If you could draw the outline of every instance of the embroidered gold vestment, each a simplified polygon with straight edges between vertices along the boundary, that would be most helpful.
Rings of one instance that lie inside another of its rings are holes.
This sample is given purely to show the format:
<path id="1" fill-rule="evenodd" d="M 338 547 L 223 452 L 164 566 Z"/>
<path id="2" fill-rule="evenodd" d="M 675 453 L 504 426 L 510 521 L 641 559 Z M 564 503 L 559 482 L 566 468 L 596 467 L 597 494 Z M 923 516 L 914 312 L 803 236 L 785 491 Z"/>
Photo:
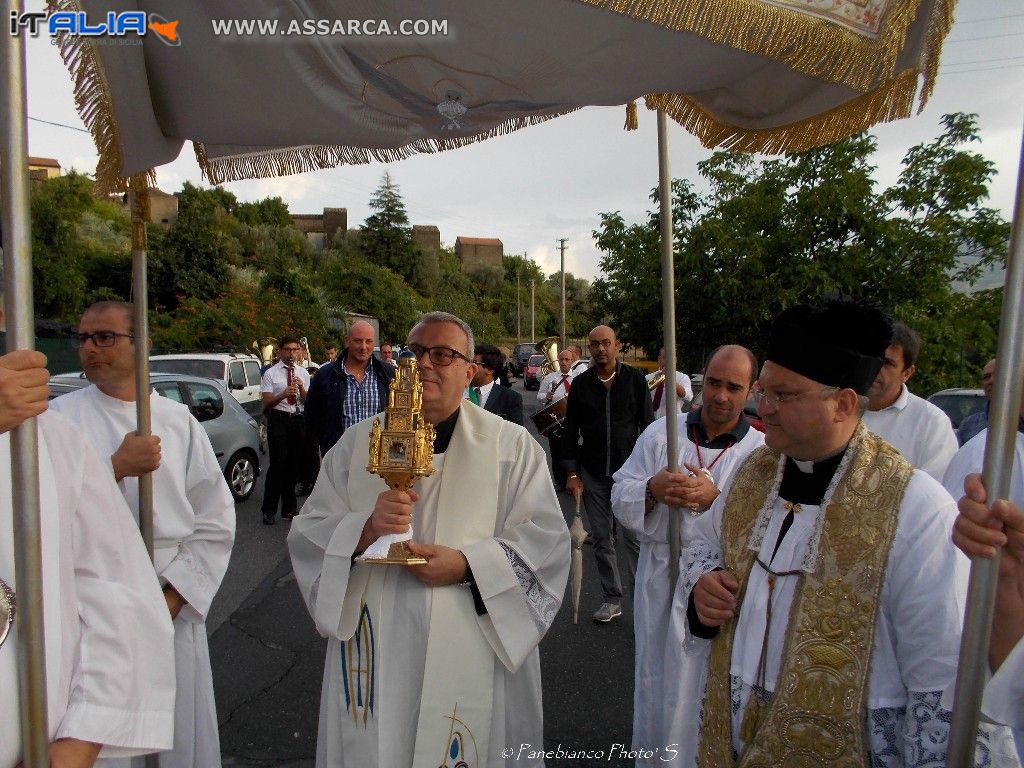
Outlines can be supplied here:
<path id="1" fill-rule="evenodd" d="M 754 693 L 747 707 L 764 707 L 753 719 L 755 729 L 738 760 L 739 768 L 774 768 L 778 766 L 848 768 L 868 766 L 864 727 L 864 715 L 877 612 L 889 554 L 897 526 L 898 511 L 913 469 L 895 449 L 860 426 L 848 449 L 856 451 L 828 506 L 818 513 L 824 515 L 817 567 L 803 574 L 792 605 L 778 683 L 770 702 L 762 703 Z M 739 580 L 738 604 L 740 608 L 757 553 L 748 547 L 749 538 L 771 488 L 782 456 L 766 446 L 753 454 L 739 470 L 726 503 L 722 526 L 722 547 L 725 566 Z M 724 627 L 712 644 L 698 760 L 700 768 L 721 767 L 723 756 L 733 754 L 730 675 L 736 620 Z"/>

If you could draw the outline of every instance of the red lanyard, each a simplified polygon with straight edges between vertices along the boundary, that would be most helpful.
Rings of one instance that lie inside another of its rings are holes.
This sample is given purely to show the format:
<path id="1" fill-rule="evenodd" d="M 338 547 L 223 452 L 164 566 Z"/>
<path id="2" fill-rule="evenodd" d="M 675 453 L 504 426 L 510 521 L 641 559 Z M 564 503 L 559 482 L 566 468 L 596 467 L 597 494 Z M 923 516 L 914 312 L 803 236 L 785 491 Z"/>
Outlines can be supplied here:
<path id="1" fill-rule="evenodd" d="M 699 435 L 695 423 L 692 427 L 692 438 L 695 445 L 698 460 L 698 464 L 701 469 L 705 469 L 709 472 L 714 466 L 737 441 L 733 437 L 733 441 L 720 452 L 711 462 L 706 468 L 704 464 L 699 443 Z"/>

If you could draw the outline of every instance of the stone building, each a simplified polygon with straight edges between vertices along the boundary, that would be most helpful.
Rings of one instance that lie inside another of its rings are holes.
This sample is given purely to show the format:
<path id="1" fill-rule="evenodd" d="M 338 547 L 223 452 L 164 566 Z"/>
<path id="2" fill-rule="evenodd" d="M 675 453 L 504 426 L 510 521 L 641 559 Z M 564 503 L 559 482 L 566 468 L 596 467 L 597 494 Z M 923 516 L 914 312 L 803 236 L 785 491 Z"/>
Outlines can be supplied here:
<path id="1" fill-rule="evenodd" d="M 455 250 L 461 262 L 463 273 L 469 273 L 487 267 L 499 269 L 503 269 L 503 245 L 500 239 L 494 238 L 478 238 L 462 236 L 457 236 Z"/>
<path id="2" fill-rule="evenodd" d="M 29 172 L 30 180 L 34 182 L 43 181 L 61 176 L 61 166 L 58 160 L 51 158 L 29 156 L 27 164 Z"/>
<path id="3" fill-rule="evenodd" d="M 156 187 L 149 190 L 150 210 L 148 219 L 149 223 L 170 227 L 176 222 L 178 211 L 178 199 L 175 195 L 166 193 Z"/>
<path id="4" fill-rule="evenodd" d="M 308 240 L 315 250 L 321 251 L 327 248 L 339 236 L 343 237 L 347 231 L 347 208 L 324 208 L 322 214 L 292 214 L 292 221 L 294 226 L 305 234 Z"/>

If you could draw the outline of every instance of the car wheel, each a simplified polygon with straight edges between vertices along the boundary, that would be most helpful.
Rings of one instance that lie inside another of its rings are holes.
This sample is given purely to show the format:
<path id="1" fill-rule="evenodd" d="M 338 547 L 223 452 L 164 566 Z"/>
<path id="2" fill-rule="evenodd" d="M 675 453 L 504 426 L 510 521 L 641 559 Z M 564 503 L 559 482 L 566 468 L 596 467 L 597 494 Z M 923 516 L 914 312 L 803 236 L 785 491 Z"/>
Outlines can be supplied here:
<path id="1" fill-rule="evenodd" d="M 224 475 L 234 500 L 240 502 L 247 500 L 254 491 L 259 470 L 259 462 L 257 456 L 249 450 L 241 450 L 232 455 L 225 468 Z"/>

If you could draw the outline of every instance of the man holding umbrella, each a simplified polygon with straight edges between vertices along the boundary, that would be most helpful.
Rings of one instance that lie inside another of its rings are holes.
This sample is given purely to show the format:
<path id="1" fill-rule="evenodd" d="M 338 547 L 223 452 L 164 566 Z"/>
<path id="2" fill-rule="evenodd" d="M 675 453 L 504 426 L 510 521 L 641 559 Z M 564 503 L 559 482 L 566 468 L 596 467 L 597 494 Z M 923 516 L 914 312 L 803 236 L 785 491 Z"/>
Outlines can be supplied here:
<path id="1" fill-rule="evenodd" d="M 622 587 L 613 536 L 613 518 L 611 508 L 612 475 L 619 469 L 631 453 L 639 435 L 653 420 L 652 408 L 645 378 L 641 372 L 616 360 L 620 344 L 613 329 L 603 325 L 594 328 L 588 336 L 593 366 L 573 379 L 569 394 L 562 446 L 567 477 L 566 490 L 574 496 L 582 495 L 595 544 L 594 548 L 604 599 L 594 616 L 595 622 L 606 623 L 621 615 Z M 631 577 L 635 576 L 639 547 L 632 533 L 625 529 L 620 532 L 626 544 Z"/>

